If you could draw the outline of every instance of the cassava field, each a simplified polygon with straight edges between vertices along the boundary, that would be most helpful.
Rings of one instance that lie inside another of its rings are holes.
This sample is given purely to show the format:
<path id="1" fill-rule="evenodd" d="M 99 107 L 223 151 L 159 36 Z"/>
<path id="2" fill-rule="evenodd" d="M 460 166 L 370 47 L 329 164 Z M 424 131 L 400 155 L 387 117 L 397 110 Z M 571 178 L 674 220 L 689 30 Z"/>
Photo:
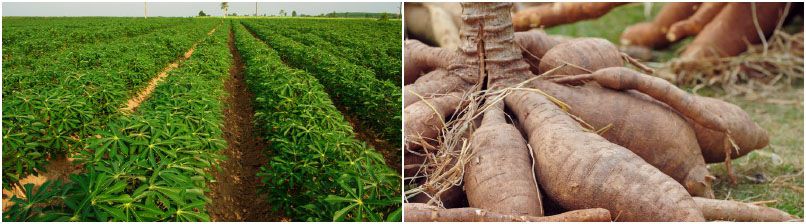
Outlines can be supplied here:
<path id="1" fill-rule="evenodd" d="M 3 221 L 300 221 L 361 220 L 368 221 L 400 220 L 400 117 L 401 20 L 362 19 L 236 18 L 49 18 L 3 17 L 2 133 L 3 139 Z"/>

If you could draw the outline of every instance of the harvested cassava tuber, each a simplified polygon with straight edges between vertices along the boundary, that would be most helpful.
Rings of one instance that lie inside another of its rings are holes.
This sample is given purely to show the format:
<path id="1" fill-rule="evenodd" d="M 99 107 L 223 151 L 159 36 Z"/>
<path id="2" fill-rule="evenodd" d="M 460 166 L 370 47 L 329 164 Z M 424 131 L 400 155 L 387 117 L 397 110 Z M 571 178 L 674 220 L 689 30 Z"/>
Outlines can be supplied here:
<path id="1" fill-rule="evenodd" d="M 724 7 L 728 3 L 722 2 L 706 2 L 701 4 L 700 8 L 690 17 L 681 21 L 675 23 L 670 26 L 666 36 L 671 43 L 689 36 L 693 36 L 699 33 Z"/>
<path id="2" fill-rule="evenodd" d="M 528 142 L 532 146 L 536 166 L 535 168 L 541 189 L 546 191 L 547 195 L 567 209 L 578 209 L 598 207 L 608 209 L 616 221 L 704 221 L 702 215 L 691 197 L 681 185 L 627 149 L 612 143 L 594 133 L 583 130 L 575 121 L 542 95 L 533 92 L 520 90 L 513 92 L 505 98 L 506 104 L 509 105 L 528 133 Z"/>
<path id="3" fill-rule="evenodd" d="M 488 109 L 484 114 L 481 128 L 474 131 L 471 141 L 472 155 L 465 166 L 464 185 L 470 207 L 478 208 L 500 213 L 518 215 L 543 216 L 542 205 L 532 170 L 530 155 L 525 141 L 521 136 L 517 128 L 510 124 L 506 124 L 503 102 L 499 102 Z"/>
<path id="4" fill-rule="evenodd" d="M 431 98 L 435 95 L 442 94 L 446 94 L 450 92 L 461 90 L 469 88 L 468 84 L 458 77 L 449 75 L 446 75 L 440 79 L 433 76 L 434 80 L 427 80 L 404 86 L 404 107 L 408 108 L 408 106 L 417 102 L 424 98 Z M 439 70 L 435 70 L 437 73 Z"/>
<path id="5" fill-rule="evenodd" d="M 452 12 L 441 6 L 434 3 L 406 3 L 405 18 L 406 33 L 414 37 L 418 38 L 447 49 L 456 49 L 460 43 L 457 25 L 454 21 Z"/>
<path id="6" fill-rule="evenodd" d="M 406 203 L 404 207 L 405 221 L 410 222 L 605 222 L 610 221 L 611 214 L 605 209 L 597 208 L 572 211 L 556 215 L 543 217 L 530 216 L 501 213 L 475 208 L 465 208 L 443 209 L 418 203 Z"/>
<path id="7" fill-rule="evenodd" d="M 522 55 L 524 59 L 530 66 L 530 70 L 535 74 L 539 74 L 538 66 L 542 57 L 553 47 L 568 40 L 558 37 L 549 35 L 541 30 L 530 30 L 532 31 L 520 32 L 515 32 L 515 41 L 520 49 L 522 50 Z"/>
<path id="8" fill-rule="evenodd" d="M 722 119 L 739 149 L 731 149 L 731 158 L 737 158 L 745 155 L 754 150 L 763 148 L 767 146 L 769 142 L 769 137 L 766 131 L 753 121 L 747 113 L 736 105 L 714 98 L 699 96 L 694 96 L 696 100 L 702 102 L 705 106 L 707 111 L 717 114 Z M 725 133 L 720 132 L 709 129 L 695 122 L 689 121 L 694 129 L 706 163 L 715 163 L 724 161 L 726 160 L 724 149 L 731 146 Z"/>
<path id="9" fill-rule="evenodd" d="M 786 17 L 784 10 L 787 3 L 728 3 L 711 22 L 706 25 L 703 29 L 685 49 L 680 56 L 683 60 L 691 60 L 710 57 L 727 57 L 737 55 L 747 50 L 748 44 L 757 44 L 770 35 L 780 21 Z"/>
<path id="10" fill-rule="evenodd" d="M 417 40 L 406 40 L 405 45 L 404 62 L 405 66 L 404 71 L 404 84 L 407 85 L 413 83 L 421 74 L 429 72 L 438 68 L 446 69 L 457 56 L 454 52 L 441 48 L 430 47 Z"/>
<path id="11" fill-rule="evenodd" d="M 539 69 L 541 74 L 564 64 L 568 65 L 553 72 L 551 76 L 566 76 L 591 73 L 591 72 L 602 68 L 623 66 L 623 62 L 621 54 L 613 44 L 606 40 L 598 38 L 581 38 L 568 41 L 557 45 L 546 52 L 539 64 Z"/>
<path id="12" fill-rule="evenodd" d="M 636 92 L 625 92 L 606 89 L 592 83 L 580 86 L 565 86 L 541 80 L 537 80 L 530 83 L 532 87 L 539 89 L 567 104 L 571 113 L 597 129 L 608 127 L 601 135 L 607 140 L 630 150 L 683 185 L 691 195 L 713 198 L 712 183 L 714 177 L 709 174 L 693 129 L 685 120 L 669 107 L 662 105 L 646 95 Z"/>
<path id="13" fill-rule="evenodd" d="M 745 154 L 755 149 L 762 148 L 768 144 L 768 138 L 766 131 L 753 122 L 747 113 L 737 106 L 712 98 L 697 96 L 687 93 L 665 80 L 640 73 L 624 67 L 614 67 L 598 70 L 593 73 L 555 79 L 555 83 L 574 82 L 582 80 L 592 80 L 605 87 L 618 90 L 635 90 L 648 95 L 673 108 L 680 113 L 692 123 L 706 161 L 710 163 L 725 160 L 725 150 L 730 149 L 732 159 Z M 739 149 L 738 154 L 725 134 L 729 133 Z"/>
<path id="14" fill-rule="evenodd" d="M 445 78 L 450 77 L 447 70 L 440 68 L 437 69 L 432 71 L 431 71 L 420 77 L 414 82 L 414 84 L 428 82 L 438 80 L 440 81 Z"/>
<path id="15" fill-rule="evenodd" d="M 605 87 L 618 90 L 635 90 L 648 95 L 668 105 L 692 120 L 697 123 L 702 125 L 707 128 L 722 132 L 726 132 L 727 130 L 724 123 L 718 115 L 708 111 L 704 103 L 695 99 L 694 95 L 688 93 L 680 89 L 663 79 L 643 74 L 628 68 L 622 67 L 611 67 L 597 70 L 590 74 L 584 74 L 554 79 L 555 82 L 562 83 L 592 80 Z"/>
<path id="16" fill-rule="evenodd" d="M 434 98 L 419 101 L 409 106 L 404 109 L 405 125 L 404 133 L 406 138 L 405 147 L 409 150 L 414 150 L 422 148 L 426 144 L 433 143 L 438 135 L 440 130 L 444 127 L 444 120 L 462 106 L 461 93 L 455 92 L 450 94 Z"/>
<path id="17" fill-rule="evenodd" d="M 777 209 L 739 202 L 726 200 L 719 200 L 694 197 L 695 202 L 699 205 L 703 214 L 707 220 L 729 221 L 748 222 L 779 222 L 795 220 L 796 218 L 787 213 Z"/>
<path id="18" fill-rule="evenodd" d="M 541 27 L 545 28 L 584 20 L 597 18 L 606 14 L 611 10 L 626 3 L 601 2 L 593 3 L 570 2 L 568 3 L 557 3 L 545 4 L 522 10 L 516 13 L 512 17 L 512 22 L 516 31 L 522 31 Z"/>
<path id="19" fill-rule="evenodd" d="M 633 45 L 646 47 L 654 49 L 667 47 L 670 43 L 666 38 L 666 34 L 672 24 L 685 19 L 694 14 L 700 3 L 692 2 L 687 2 L 685 3 L 669 3 L 664 6 L 652 22 L 639 23 L 626 28 L 622 34 L 620 39 L 621 45 Z"/>

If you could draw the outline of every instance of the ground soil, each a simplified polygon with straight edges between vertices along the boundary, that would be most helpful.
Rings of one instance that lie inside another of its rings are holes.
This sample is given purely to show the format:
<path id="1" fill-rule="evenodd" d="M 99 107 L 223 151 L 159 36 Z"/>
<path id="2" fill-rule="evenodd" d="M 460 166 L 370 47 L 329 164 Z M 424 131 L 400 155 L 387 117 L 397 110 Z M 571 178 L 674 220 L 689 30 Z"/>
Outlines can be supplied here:
<path id="1" fill-rule="evenodd" d="M 212 189 L 207 195 L 212 199 L 212 203 L 208 204 L 207 210 L 213 221 L 278 221 L 283 219 L 275 215 L 271 211 L 270 205 L 266 201 L 266 196 L 258 193 L 258 187 L 262 184 L 256 174 L 261 166 L 268 163 L 268 159 L 264 156 L 263 151 L 267 146 L 264 140 L 255 135 L 252 121 L 254 112 L 251 103 L 252 95 L 247 89 L 244 79 L 244 65 L 241 57 L 234 46 L 234 36 L 230 31 L 229 46 L 235 62 L 230 69 L 228 78 L 225 82 L 225 88 L 228 94 L 224 100 L 227 106 L 224 110 L 224 139 L 228 142 L 228 146 L 223 153 L 228 159 L 220 163 L 221 170 L 213 173 L 216 181 L 207 185 Z"/>
<path id="2" fill-rule="evenodd" d="M 73 159 L 62 156 L 63 157 L 50 158 L 45 168 L 45 172 L 40 173 L 37 175 L 29 175 L 19 181 L 19 185 L 10 190 L 4 189 L 2 191 L 3 198 L 2 203 L 2 208 L 4 212 L 11 205 L 10 200 L 13 196 L 24 197 L 25 195 L 20 186 L 23 186 L 30 183 L 38 187 L 49 180 L 58 180 L 67 181 L 70 174 L 77 174 L 82 168 L 78 165 L 73 164 Z"/>

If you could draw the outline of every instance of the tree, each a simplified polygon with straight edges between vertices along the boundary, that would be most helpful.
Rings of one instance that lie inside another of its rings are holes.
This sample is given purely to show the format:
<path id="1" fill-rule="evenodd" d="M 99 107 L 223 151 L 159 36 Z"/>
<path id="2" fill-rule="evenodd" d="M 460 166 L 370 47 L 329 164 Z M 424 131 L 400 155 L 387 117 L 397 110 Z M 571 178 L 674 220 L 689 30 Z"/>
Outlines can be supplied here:
<path id="1" fill-rule="evenodd" d="M 202 11 L 204 10 L 200 11 L 199 10 L 198 16 L 201 17 L 207 16 L 207 14 Z"/>
<path id="2" fill-rule="evenodd" d="M 224 13 L 224 17 L 226 17 L 228 8 L 229 6 L 228 7 L 228 2 L 223 2 L 220 4 L 220 8 L 224 11 L 223 15 Z"/>
<path id="3" fill-rule="evenodd" d="M 388 20 L 389 18 L 389 14 L 385 12 L 383 13 L 382 13 L 379 20 L 384 21 Z"/>
<path id="4" fill-rule="evenodd" d="M 279 16 L 285 16 L 286 13 L 285 10 L 281 9 L 279 13 Z"/>
<path id="5" fill-rule="evenodd" d="M 296 17 L 297 15 L 296 11 L 294 9 L 292 12 L 292 17 Z"/>

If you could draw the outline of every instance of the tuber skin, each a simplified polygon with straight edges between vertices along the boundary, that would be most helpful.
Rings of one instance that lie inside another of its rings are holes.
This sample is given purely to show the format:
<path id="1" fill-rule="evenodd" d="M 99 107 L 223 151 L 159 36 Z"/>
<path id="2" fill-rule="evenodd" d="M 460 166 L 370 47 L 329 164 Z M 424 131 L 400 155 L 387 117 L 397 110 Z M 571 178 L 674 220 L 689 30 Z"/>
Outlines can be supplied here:
<path id="1" fill-rule="evenodd" d="M 768 137 L 765 131 L 750 119 L 748 114 L 736 106 L 719 100 L 689 94 L 663 79 L 643 74 L 628 68 L 620 67 L 614 67 L 598 70 L 591 74 L 586 74 L 555 79 L 554 81 L 560 83 L 584 80 L 592 80 L 607 88 L 618 90 L 636 90 L 649 96 L 673 108 L 692 123 L 705 160 L 709 163 L 718 162 L 720 158 L 724 161 L 726 148 L 730 150 L 731 158 L 743 155 L 755 149 L 762 148 L 768 144 Z M 738 146 L 738 154 L 727 139 L 726 133 L 730 134 Z M 715 155 L 721 152 L 722 156 Z"/>
<path id="2" fill-rule="evenodd" d="M 796 220 L 796 218 L 787 213 L 777 209 L 729 200 L 719 200 L 695 197 L 694 196 L 694 201 L 698 204 L 703 214 L 707 220 L 729 221 L 746 222 L 780 222 Z"/>
<path id="3" fill-rule="evenodd" d="M 616 7 L 626 4 L 627 3 L 609 2 L 584 3 L 578 2 L 569 2 L 565 3 L 553 3 L 540 5 L 522 10 L 516 13 L 512 17 L 512 23 L 516 31 L 523 31 L 535 28 L 546 28 L 558 25 L 566 24 L 589 19 L 594 19 L 602 16 L 606 14 L 611 10 Z"/>
<path id="4" fill-rule="evenodd" d="M 409 2 L 405 4 L 405 23 L 406 33 L 418 38 L 437 45 L 446 49 L 456 49 L 460 41 L 458 37 L 458 30 L 457 25 L 453 20 L 454 15 L 446 8 L 436 3 L 417 3 Z"/>
<path id="5" fill-rule="evenodd" d="M 406 108 L 424 98 L 431 98 L 436 95 L 445 94 L 452 92 L 465 90 L 470 88 L 470 85 L 458 77 L 447 75 L 439 79 L 441 77 L 433 77 L 433 80 L 427 80 L 404 86 L 403 96 L 404 94 L 404 107 Z M 435 72 L 439 72 L 441 70 L 435 70 Z"/>
<path id="6" fill-rule="evenodd" d="M 422 43 L 422 42 L 415 40 L 406 40 L 404 46 L 405 50 L 404 57 L 404 84 L 407 85 L 413 83 L 422 73 L 426 73 L 438 68 L 447 68 L 457 56 L 454 52 L 441 48 L 431 47 Z"/>
<path id="7" fill-rule="evenodd" d="M 694 60 L 704 58 L 735 56 L 747 50 L 747 45 L 762 43 L 761 38 L 766 38 L 771 35 L 778 22 L 786 17 L 784 14 L 784 10 L 787 3 L 778 2 L 780 3 L 728 3 L 711 22 L 707 24 L 691 43 L 687 45 L 685 49 L 679 56 L 684 60 Z M 759 37 L 759 30 L 756 28 L 753 17 L 753 5 L 756 9 L 756 15 L 763 37 Z"/>
<path id="8" fill-rule="evenodd" d="M 464 185 L 470 207 L 507 214 L 535 216 L 543 216 L 542 204 L 532 171 L 531 161 L 526 142 L 514 126 L 506 123 L 503 102 L 499 102 L 489 108 L 484 114 L 481 127 L 473 132 L 471 140 L 471 147 L 472 156 L 465 166 Z"/>
<path id="9" fill-rule="evenodd" d="M 515 41 L 522 52 L 523 59 L 528 63 L 533 74 L 540 74 L 538 66 L 539 66 L 541 58 L 543 58 L 546 53 L 555 46 L 567 41 L 567 40 L 546 34 L 543 30 L 532 30 L 531 31 L 521 32 L 515 32 Z"/>
<path id="10" fill-rule="evenodd" d="M 683 2 L 681 3 L 669 3 L 665 5 L 654 19 L 653 21 L 649 22 L 639 23 L 626 28 L 622 34 L 620 39 L 621 45 L 630 45 L 641 46 L 656 49 L 668 47 L 671 42 L 667 40 L 666 35 L 671 25 L 687 18 L 694 14 L 698 7 L 702 3 L 690 2 Z"/>
<path id="11" fill-rule="evenodd" d="M 592 83 L 580 86 L 565 86 L 542 80 L 536 80 L 530 83 L 531 87 L 539 89 L 568 104 L 570 113 L 580 118 L 597 129 L 612 125 L 610 129 L 601 134 L 607 140 L 630 150 L 683 185 L 691 195 L 713 198 L 712 182 L 714 178 L 708 171 L 693 129 L 686 120 L 669 107 L 657 103 L 654 99 L 637 92 L 623 92 L 606 89 Z"/>
<path id="12" fill-rule="evenodd" d="M 461 93 L 455 92 L 447 95 L 425 100 L 419 101 L 409 106 L 404 109 L 404 117 L 406 118 L 404 122 L 405 127 L 404 132 L 406 140 L 405 145 L 406 149 L 411 150 L 415 150 L 423 148 L 423 144 L 429 144 L 433 143 L 442 128 L 443 120 L 454 113 L 456 109 L 461 107 L 464 103 L 461 99 Z"/>
<path id="13" fill-rule="evenodd" d="M 404 205 L 405 221 L 408 222 L 609 222 L 611 215 L 606 209 L 597 208 L 572 211 L 556 215 L 543 217 L 510 214 L 494 212 L 482 209 L 474 208 L 441 209 L 434 206 L 430 206 L 419 203 L 408 203 Z"/>
<path id="14" fill-rule="evenodd" d="M 724 2 L 704 2 L 691 17 L 675 23 L 670 26 L 666 36 L 671 43 L 681 39 L 698 34 L 707 24 L 711 22 L 716 15 L 728 4 Z"/>
<path id="15" fill-rule="evenodd" d="M 448 75 L 448 71 L 442 68 L 438 68 L 438 69 L 431 71 L 420 77 L 412 84 L 414 84 L 445 79 L 443 78 L 451 77 Z"/>
<path id="16" fill-rule="evenodd" d="M 754 150 L 766 147 L 769 143 L 769 137 L 767 131 L 762 128 L 756 123 L 752 119 L 746 112 L 736 105 L 714 98 L 699 96 L 694 96 L 696 100 L 701 102 L 705 105 L 706 109 L 712 113 L 717 113 L 722 119 L 739 149 L 732 149 L 731 158 L 737 158 L 745 155 Z M 730 146 L 725 133 L 720 132 L 709 129 L 689 119 L 689 122 L 694 129 L 706 163 L 717 163 L 726 160 L 724 149 Z"/>
<path id="17" fill-rule="evenodd" d="M 580 74 L 586 74 L 602 68 L 623 66 L 623 62 L 621 54 L 613 44 L 606 40 L 598 38 L 579 38 L 562 43 L 557 45 L 546 52 L 539 65 L 539 73 L 534 74 L 541 74 L 564 64 L 568 65 L 553 72 L 551 76 L 568 76 Z"/>

